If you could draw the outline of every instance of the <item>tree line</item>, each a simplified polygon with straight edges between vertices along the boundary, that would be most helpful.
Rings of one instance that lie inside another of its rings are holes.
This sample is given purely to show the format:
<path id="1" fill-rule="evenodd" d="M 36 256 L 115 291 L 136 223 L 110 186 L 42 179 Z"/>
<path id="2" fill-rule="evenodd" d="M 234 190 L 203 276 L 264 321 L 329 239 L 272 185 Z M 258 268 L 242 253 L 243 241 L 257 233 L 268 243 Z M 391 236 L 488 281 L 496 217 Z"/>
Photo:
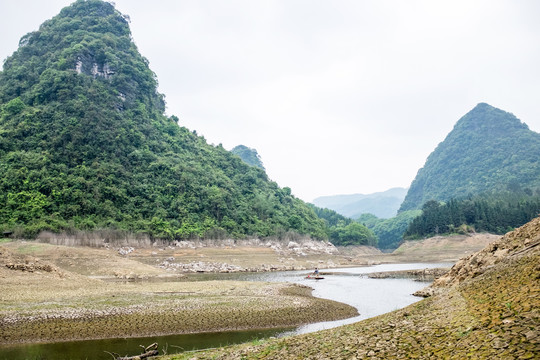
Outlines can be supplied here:
<path id="1" fill-rule="evenodd" d="M 461 200 L 453 199 L 445 203 L 431 200 L 423 205 L 421 215 L 412 220 L 404 234 L 404 239 L 415 239 L 442 234 L 477 232 L 487 232 L 497 234 L 503 234 L 526 223 L 532 219 L 540 215 L 540 196 L 530 196 L 525 194 L 506 192 L 506 193 L 475 195 Z"/>
<path id="2" fill-rule="evenodd" d="M 309 204 L 318 217 L 324 220 L 326 227 L 326 233 L 329 239 L 333 244 L 338 246 L 361 245 L 377 246 L 378 242 L 377 236 L 368 228 L 364 225 L 340 214 L 333 210 L 326 208 L 320 208 L 313 205 Z"/>

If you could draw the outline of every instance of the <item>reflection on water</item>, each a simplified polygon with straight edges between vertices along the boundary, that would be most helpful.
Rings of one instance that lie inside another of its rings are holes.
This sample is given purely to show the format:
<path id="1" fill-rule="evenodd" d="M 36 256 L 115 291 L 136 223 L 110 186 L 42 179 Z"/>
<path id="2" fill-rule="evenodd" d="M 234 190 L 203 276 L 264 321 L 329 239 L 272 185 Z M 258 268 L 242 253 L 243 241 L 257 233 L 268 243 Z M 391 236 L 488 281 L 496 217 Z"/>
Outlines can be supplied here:
<path id="1" fill-rule="evenodd" d="M 404 307 L 422 299 L 410 295 L 428 284 L 410 279 L 371 279 L 364 275 L 373 272 L 418 269 L 441 267 L 451 267 L 450 263 L 439 264 L 387 264 L 368 267 L 347 268 L 324 270 L 325 275 L 323 280 L 305 279 L 306 271 L 277 272 L 265 273 L 201 274 L 190 276 L 190 280 L 213 280 L 218 279 L 254 281 L 293 282 L 312 287 L 314 296 L 342 302 L 357 308 L 360 315 L 350 319 L 312 324 L 292 329 L 259 330 L 211 333 L 125 339 L 112 339 L 43 344 L 20 345 L 0 348 L 0 359 L 18 360 L 23 359 L 112 359 L 111 355 L 104 351 L 117 353 L 123 356 L 140 353 L 140 345 L 148 345 L 155 342 L 159 344 L 160 354 L 165 346 L 169 354 L 198 349 L 215 347 L 269 337 L 305 333 L 334 327 L 359 321 Z"/>
<path id="2" fill-rule="evenodd" d="M 116 353 L 122 356 L 128 355 L 132 356 L 141 353 L 142 349 L 139 345 L 147 346 L 155 342 L 159 344 L 159 353 L 164 355 L 163 348 L 170 354 L 193 350 L 210 348 L 246 342 L 278 335 L 291 329 L 274 329 L 270 330 L 258 330 L 227 332 L 192 334 L 136 338 L 96 340 L 43 344 L 36 344 L 21 346 L 12 346 L 0 349 L 0 360 L 64 360 L 87 359 L 110 360 L 114 358 L 108 353 Z"/>
<path id="3" fill-rule="evenodd" d="M 359 316 L 347 319 L 304 325 L 284 334 L 286 335 L 307 333 L 352 323 L 402 308 L 422 299 L 411 294 L 427 286 L 430 282 L 422 282 L 411 279 L 372 279 L 367 277 L 368 273 L 387 271 L 395 271 L 432 268 L 446 268 L 451 267 L 453 263 L 411 263 L 409 264 L 384 264 L 366 267 L 346 268 L 323 270 L 324 280 L 305 279 L 306 271 L 251 274 L 249 279 L 262 281 L 286 281 L 298 283 L 312 287 L 314 296 L 346 303 L 358 309 Z"/>

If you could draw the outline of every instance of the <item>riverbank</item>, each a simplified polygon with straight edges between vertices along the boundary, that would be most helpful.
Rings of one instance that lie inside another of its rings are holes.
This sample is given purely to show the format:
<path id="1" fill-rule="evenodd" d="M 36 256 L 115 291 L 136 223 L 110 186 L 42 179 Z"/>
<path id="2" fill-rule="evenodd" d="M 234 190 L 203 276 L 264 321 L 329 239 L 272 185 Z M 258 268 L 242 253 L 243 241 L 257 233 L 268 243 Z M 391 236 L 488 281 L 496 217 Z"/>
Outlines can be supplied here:
<path id="1" fill-rule="evenodd" d="M 46 244 L 20 244 L 22 252 L 12 252 L 5 243 L 0 249 L 0 280 L 2 291 L 0 295 L 0 343 L 5 344 L 28 342 L 48 342 L 119 337 L 136 337 L 154 335 L 294 326 L 314 322 L 347 318 L 357 314 L 356 308 L 343 304 L 312 297 L 310 288 L 290 284 L 235 281 L 181 281 L 183 277 L 178 277 L 173 281 L 145 281 L 107 282 L 65 270 L 48 261 L 27 254 L 31 251 L 35 254 L 51 251 Z M 162 275 L 160 269 L 155 273 L 142 264 L 140 271 L 152 272 L 155 276 Z M 88 259 L 79 258 L 78 265 L 80 269 Z"/>
<path id="2" fill-rule="evenodd" d="M 510 233 L 477 254 L 470 256 L 454 266 L 447 276 L 436 282 L 433 296 L 400 310 L 339 328 L 303 335 L 236 346 L 201 352 L 186 353 L 161 358 L 171 360 L 200 359 L 224 360 L 229 359 L 385 359 L 417 358 L 422 359 L 438 358 L 451 359 L 477 358 L 482 359 L 534 359 L 540 357 L 540 228 L 540 217 Z"/>
<path id="3" fill-rule="evenodd" d="M 434 281 L 434 279 L 444 275 L 451 269 L 449 268 L 426 268 L 424 269 L 404 270 L 396 271 L 374 272 L 367 275 L 368 277 L 373 279 L 404 278 L 408 278 L 418 280 L 416 281 L 429 282 Z"/>
<path id="4" fill-rule="evenodd" d="M 136 247 L 128 243 L 113 247 L 110 243 L 100 247 L 68 246 L 62 244 L 78 245 L 71 238 L 56 238 L 54 244 L 31 241 L 5 241 L 0 244 L 0 303 L 0 343 L 42 342 L 216 331 L 293 326 L 309 323 L 347 318 L 356 315 L 356 309 L 343 304 L 312 298 L 310 289 L 293 285 L 223 281 L 194 281 L 190 275 L 211 272 L 231 272 L 295 270 L 366 265 L 403 260 L 407 256 L 402 254 L 397 258 L 370 247 L 336 248 L 330 244 L 307 240 L 289 241 L 199 241 Z"/>

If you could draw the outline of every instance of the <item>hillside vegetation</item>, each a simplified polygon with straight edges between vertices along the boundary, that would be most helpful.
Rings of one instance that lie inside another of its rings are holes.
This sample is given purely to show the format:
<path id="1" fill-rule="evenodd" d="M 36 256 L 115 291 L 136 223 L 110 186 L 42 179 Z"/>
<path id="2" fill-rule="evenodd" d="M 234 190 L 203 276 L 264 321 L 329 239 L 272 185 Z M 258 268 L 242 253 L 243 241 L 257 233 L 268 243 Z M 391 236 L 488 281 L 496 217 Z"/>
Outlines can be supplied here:
<path id="1" fill-rule="evenodd" d="M 445 201 L 452 199 L 460 199 L 470 195 L 492 192 L 515 191 L 525 191 L 531 194 L 538 194 L 540 187 L 540 134 L 532 131 L 512 114 L 496 108 L 484 103 L 480 103 L 457 122 L 453 129 L 428 157 L 424 166 L 417 173 L 401 206 L 400 211 L 420 209 L 424 203 L 430 200 Z"/>
<path id="2" fill-rule="evenodd" d="M 146 59 L 140 55 L 132 39 L 127 19 L 109 3 L 97 0 L 78 0 L 42 25 L 39 30 L 22 36 L 18 50 L 5 61 L 0 77 L 0 203 L 0 231 L 14 232 L 16 236 L 32 237 L 43 230 L 59 231 L 109 229 L 145 233 L 155 238 L 176 239 L 199 237 L 220 238 L 224 237 L 271 236 L 281 237 L 291 233 L 326 239 L 325 225 L 306 204 L 293 196 L 288 188 L 281 189 L 259 168 L 250 166 L 220 146 L 212 146 L 196 133 L 178 125 L 178 117 L 164 115 L 164 98 L 156 91 L 157 81 Z"/>
<path id="3" fill-rule="evenodd" d="M 417 358 L 422 359 L 534 359 L 540 356 L 540 261 L 540 217 L 506 235 L 483 250 L 459 262 L 437 285 L 439 290 L 432 296 L 401 310 L 342 327 L 304 335 L 266 341 L 261 344 L 248 344 L 209 351 L 171 356 L 167 359 L 335 359 L 362 359 L 366 358 L 389 359 Z"/>
<path id="4" fill-rule="evenodd" d="M 374 233 L 378 240 L 378 247 L 382 249 L 388 249 L 388 250 L 397 248 L 403 240 L 403 235 L 412 221 L 422 214 L 422 210 L 407 210 L 409 211 L 404 211 L 393 217 L 388 219 L 380 219 L 370 214 L 363 214 L 357 221 L 365 225 Z"/>
<path id="5" fill-rule="evenodd" d="M 369 214 L 364 214 L 357 218 L 359 222 L 366 225 L 378 237 L 378 244 L 381 249 L 396 249 L 404 239 L 415 239 L 442 234 L 467 233 L 476 231 L 502 234 L 528 222 L 540 213 L 539 201 L 540 191 L 540 134 L 530 131 L 527 126 L 513 115 L 482 102 L 459 120 L 453 129 L 428 157 L 424 166 L 419 170 L 408 191 L 397 215 L 389 219 L 381 219 Z"/>
<path id="6" fill-rule="evenodd" d="M 472 232 L 488 232 L 494 234 L 502 234 L 526 223 L 540 214 L 540 196 L 529 196 L 512 193 L 478 196 L 457 200 L 453 199 L 446 203 L 440 203 L 434 200 L 430 200 L 424 204 L 422 214 L 414 219 L 409 225 L 404 235 L 404 239 L 413 239 L 441 234 L 458 233 L 466 234 Z"/>
<path id="7" fill-rule="evenodd" d="M 331 243 L 338 246 L 362 245 L 377 246 L 378 242 L 377 236 L 367 227 L 364 225 L 340 214 L 335 211 L 325 208 L 319 208 L 311 204 L 307 204 L 310 206 L 320 219 L 324 220 L 327 230 L 327 235 Z"/>

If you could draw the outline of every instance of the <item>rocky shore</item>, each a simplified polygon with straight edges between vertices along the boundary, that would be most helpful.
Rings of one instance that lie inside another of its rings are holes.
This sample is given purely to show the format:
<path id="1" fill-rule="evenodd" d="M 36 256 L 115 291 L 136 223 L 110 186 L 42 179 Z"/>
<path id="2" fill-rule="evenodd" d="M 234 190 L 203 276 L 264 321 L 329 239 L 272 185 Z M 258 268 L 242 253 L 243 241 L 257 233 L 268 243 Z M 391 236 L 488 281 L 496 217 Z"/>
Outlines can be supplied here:
<path id="1" fill-rule="evenodd" d="M 227 360 L 232 359 L 459 359 L 540 359 L 540 217 L 536 219 L 507 235 L 478 253 L 464 259 L 433 284 L 434 291 L 430 297 L 403 309 L 354 324 L 319 332 L 280 339 L 271 339 L 258 344 L 247 344 L 200 352 L 188 353 L 165 357 L 170 360 L 199 359 Z"/>
<path id="2" fill-rule="evenodd" d="M 49 304 L 32 303 L 25 306 L 8 306 L 0 311 L 0 343 L 5 344 L 27 342 L 43 342 L 122 337 L 132 337 L 188 333 L 294 326 L 307 323 L 345 318 L 356 315 L 356 309 L 340 303 L 321 300 L 311 296 L 311 289 L 289 284 L 266 284 L 227 281 L 218 283 L 199 282 L 194 286 L 179 286 L 168 282 L 167 287 L 157 286 L 149 286 L 145 293 L 125 291 L 110 292 L 106 295 L 83 299 L 49 299 Z M 316 310 L 325 307 L 325 313 Z"/>
<path id="3" fill-rule="evenodd" d="M 382 279 L 391 278 L 411 278 L 420 281 L 432 281 L 436 278 L 441 277 L 449 271 L 449 268 L 425 268 L 427 269 L 405 270 L 395 271 L 377 272 L 366 274 L 370 278 Z"/>
<path id="4" fill-rule="evenodd" d="M 13 241 L 0 244 L 0 302 L 0 345 L 21 342 L 38 342 L 115 337 L 123 337 L 236 329 L 281 327 L 351 317 L 357 310 L 346 305 L 313 298 L 308 289 L 292 285 L 227 281 L 188 281 L 192 273 L 224 273 L 231 272 L 323 269 L 332 267 L 355 266 L 386 262 L 405 261 L 407 255 L 402 253 L 398 257 L 382 254 L 379 250 L 369 247 L 337 248 L 328 243 L 301 239 L 278 241 L 245 240 L 191 241 L 168 243 L 118 243 L 113 246 L 109 243 L 100 243 L 97 238 L 83 247 L 73 237 L 41 239 L 49 243 L 30 241 Z"/>

